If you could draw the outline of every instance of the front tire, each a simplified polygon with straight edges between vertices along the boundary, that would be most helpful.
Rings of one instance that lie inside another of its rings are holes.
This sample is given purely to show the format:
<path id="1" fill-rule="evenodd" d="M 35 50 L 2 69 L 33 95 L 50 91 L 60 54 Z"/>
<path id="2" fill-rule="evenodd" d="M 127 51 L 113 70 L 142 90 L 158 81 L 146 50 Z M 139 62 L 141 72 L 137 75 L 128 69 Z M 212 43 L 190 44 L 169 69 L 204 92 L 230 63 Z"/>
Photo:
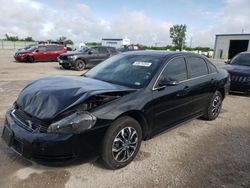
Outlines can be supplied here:
<path id="1" fill-rule="evenodd" d="M 110 169 L 118 169 L 126 166 L 127 165 L 134 159 L 138 152 L 141 144 L 142 136 L 142 132 L 141 127 L 138 122 L 134 119 L 128 116 L 124 116 L 120 118 L 119 118 L 110 126 L 105 135 L 104 138 L 102 146 L 102 158 L 106 166 Z"/>
<path id="2" fill-rule="evenodd" d="M 86 67 L 86 65 L 84 61 L 80 59 L 76 60 L 76 63 L 74 68 L 76 69 L 74 70 L 80 71 L 84 70 Z"/>
<path id="3" fill-rule="evenodd" d="M 34 62 L 34 58 L 30 56 L 27 56 L 26 58 L 26 62 L 33 63 Z"/>
<path id="4" fill-rule="evenodd" d="M 220 112 L 221 111 L 223 98 L 220 92 L 218 91 L 216 91 L 210 101 L 204 116 L 204 118 L 211 121 L 212 120 L 216 119 L 218 116 Z"/>

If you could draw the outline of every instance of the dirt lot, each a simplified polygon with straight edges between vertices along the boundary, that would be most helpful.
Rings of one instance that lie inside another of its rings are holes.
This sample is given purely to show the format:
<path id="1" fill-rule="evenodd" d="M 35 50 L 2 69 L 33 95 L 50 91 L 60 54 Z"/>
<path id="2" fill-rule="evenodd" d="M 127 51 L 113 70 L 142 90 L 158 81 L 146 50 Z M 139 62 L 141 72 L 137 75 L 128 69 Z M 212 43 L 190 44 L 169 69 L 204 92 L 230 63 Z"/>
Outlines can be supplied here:
<path id="1" fill-rule="evenodd" d="M 211 122 L 200 120 L 196 120 L 174 129 L 143 143 L 140 151 L 136 159 L 128 166 L 120 170 L 114 171 L 103 169 L 97 157 L 81 163 L 60 167 L 49 167 L 40 165 L 26 160 L 16 154 L 0 139 L 0 187 L 16 187 L 20 188 L 37 187 L 55 188 L 68 187 L 179 187 L 250 187 L 250 97 L 235 95 L 230 95 L 225 99 L 222 111 L 218 119 Z M 31 80 L 48 75 L 80 75 L 82 72 L 61 70 L 57 62 L 26 64 L 13 62 L 13 51 L 0 51 L 0 132 L 2 132 L 4 116 L 6 110 L 13 102 L 22 88 Z"/>

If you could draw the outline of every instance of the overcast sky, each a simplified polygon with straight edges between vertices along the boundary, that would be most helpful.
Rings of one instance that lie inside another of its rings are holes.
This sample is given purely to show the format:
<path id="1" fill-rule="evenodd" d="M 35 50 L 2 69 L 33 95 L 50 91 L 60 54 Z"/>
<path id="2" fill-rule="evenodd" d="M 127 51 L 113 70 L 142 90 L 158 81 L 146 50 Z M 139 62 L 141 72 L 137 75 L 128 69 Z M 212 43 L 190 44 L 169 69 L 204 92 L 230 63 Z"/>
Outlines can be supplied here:
<path id="1" fill-rule="evenodd" d="M 65 36 L 71 39 L 76 43 L 83 42 L 98 42 L 103 38 L 111 37 L 114 38 L 122 38 L 127 37 L 134 43 L 140 43 L 153 46 L 156 42 L 160 46 L 171 44 L 171 40 L 169 37 L 169 28 L 175 24 L 187 24 L 187 45 L 190 46 L 190 40 L 192 37 L 192 47 L 199 46 L 204 46 L 213 47 L 214 44 L 215 34 L 224 33 L 241 33 L 243 28 L 245 33 L 250 33 L 250 0 L 207 0 L 209 1 L 198 0 L 104 0 L 95 1 L 91 0 L 46 0 L 42 1 L 30 0 L 0 0 L 0 38 L 4 38 L 5 33 L 22 37 L 32 36 L 35 40 L 54 39 Z"/>

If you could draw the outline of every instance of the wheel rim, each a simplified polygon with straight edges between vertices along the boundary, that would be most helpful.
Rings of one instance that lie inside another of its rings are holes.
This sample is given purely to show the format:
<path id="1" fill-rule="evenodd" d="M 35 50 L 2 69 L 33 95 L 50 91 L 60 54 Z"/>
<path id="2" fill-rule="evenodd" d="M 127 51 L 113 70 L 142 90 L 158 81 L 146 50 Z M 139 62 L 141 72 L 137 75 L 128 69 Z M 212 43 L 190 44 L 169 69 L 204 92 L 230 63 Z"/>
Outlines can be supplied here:
<path id="1" fill-rule="evenodd" d="M 78 62 L 78 69 L 83 69 L 84 67 L 84 63 L 80 62 Z"/>
<path id="2" fill-rule="evenodd" d="M 213 116 L 215 116 L 219 114 L 221 107 L 221 98 L 218 96 L 216 96 L 213 101 L 212 104 L 212 112 Z"/>
<path id="3" fill-rule="evenodd" d="M 118 162 L 124 162 L 130 159 L 133 155 L 137 147 L 138 143 L 138 136 L 137 132 L 134 128 L 130 127 L 125 127 L 117 134 L 113 142 L 112 149 L 112 153 L 114 160 L 116 160 Z"/>

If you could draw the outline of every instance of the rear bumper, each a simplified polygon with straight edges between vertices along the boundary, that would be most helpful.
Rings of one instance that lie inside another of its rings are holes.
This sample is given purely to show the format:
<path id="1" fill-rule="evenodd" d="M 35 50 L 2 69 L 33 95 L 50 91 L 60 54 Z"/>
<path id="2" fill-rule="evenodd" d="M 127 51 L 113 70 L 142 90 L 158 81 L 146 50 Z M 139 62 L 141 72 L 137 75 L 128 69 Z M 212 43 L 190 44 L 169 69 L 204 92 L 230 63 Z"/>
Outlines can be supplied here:
<path id="1" fill-rule="evenodd" d="M 18 125 L 18 124 L 12 117 L 9 111 L 6 114 L 4 129 L 2 134 L 2 138 L 3 138 L 10 148 L 14 149 L 14 151 L 28 159 L 32 159 L 39 162 L 46 162 L 59 163 L 68 161 L 72 161 L 81 156 L 87 155 L 85 156 L 91 155 L 94 153 L 98 153 L 100 144 L 104 133 L 100 130 L 90 131 L 85 133 L 79 134 L 70 134 L 48 133 L 37 133 L 31 132 Z"/>

